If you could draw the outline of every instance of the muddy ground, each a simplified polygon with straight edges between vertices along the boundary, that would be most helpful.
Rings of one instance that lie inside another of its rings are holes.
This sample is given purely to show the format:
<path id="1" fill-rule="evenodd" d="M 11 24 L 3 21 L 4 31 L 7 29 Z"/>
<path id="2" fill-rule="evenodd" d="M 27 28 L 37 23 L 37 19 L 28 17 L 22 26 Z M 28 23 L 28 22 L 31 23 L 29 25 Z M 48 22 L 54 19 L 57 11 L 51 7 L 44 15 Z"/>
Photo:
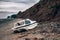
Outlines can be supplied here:
<path id="1" fill-rule="evenodd" d="M 49 31 L 49 32 L 43 30 L 43 31 L 41 27 L 39 27 L 39 25 L 35 28 L 31 30 L 28 30 L 28 31 L 22 33 L 13 33 L 13 31 L 10 30 L 14 25 L 15 22 L 20 21 L 21 19 L 16 19 L 0 25 L 0 40 L 60 40 L 60 34 L 59 33 L 53 33 Z M 49 28 L 49 29 L 47 29 L 47 30 L 52 30 Z M 45 30 L 46 30 L 46 29 Z"/>

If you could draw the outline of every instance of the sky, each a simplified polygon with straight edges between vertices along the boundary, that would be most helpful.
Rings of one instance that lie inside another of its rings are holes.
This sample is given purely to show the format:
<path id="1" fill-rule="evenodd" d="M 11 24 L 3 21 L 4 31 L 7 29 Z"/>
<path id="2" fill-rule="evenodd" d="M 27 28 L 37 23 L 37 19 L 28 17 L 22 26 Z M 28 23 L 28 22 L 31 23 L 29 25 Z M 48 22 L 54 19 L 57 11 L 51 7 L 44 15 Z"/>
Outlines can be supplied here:
<path id="1" fill-rule="evenodd" d="M 23 11 L 22 12 L 31 7 L 38 2 L 40 1 L 38 0 L 0 0 L 0 18 L 5 18 L 9 15 L 15 14 L 19 12 L 19 11 Z"/>

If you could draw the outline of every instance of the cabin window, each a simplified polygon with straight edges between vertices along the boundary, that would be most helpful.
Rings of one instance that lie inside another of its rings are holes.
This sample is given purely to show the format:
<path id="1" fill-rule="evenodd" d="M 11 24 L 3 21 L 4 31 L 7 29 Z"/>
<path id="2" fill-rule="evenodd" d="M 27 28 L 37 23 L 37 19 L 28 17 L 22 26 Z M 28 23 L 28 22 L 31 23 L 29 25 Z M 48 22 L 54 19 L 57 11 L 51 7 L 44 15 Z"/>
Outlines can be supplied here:
<path id="1" fill-rule="evenodd" d="M 31 23 L 28 19 L 27 21 L 26 19 L 25 24 L 30 24 Z"/>

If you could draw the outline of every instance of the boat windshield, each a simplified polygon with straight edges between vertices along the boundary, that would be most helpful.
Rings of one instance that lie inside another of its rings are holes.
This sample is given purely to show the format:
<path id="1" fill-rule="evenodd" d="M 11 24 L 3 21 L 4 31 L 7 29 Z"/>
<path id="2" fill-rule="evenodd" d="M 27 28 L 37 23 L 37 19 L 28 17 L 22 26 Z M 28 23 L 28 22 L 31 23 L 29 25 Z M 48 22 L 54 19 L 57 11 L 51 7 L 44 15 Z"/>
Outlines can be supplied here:
<path id="1" fill-rule="evenodd" d="M 25 24 L 30 24 L 32 23 L 28 20 L 25 20 Z"/>
<path id="2" fill-rule="evenodd" d="M 18 23 L 17 23 L 18 26 L 22 24 Z"/>

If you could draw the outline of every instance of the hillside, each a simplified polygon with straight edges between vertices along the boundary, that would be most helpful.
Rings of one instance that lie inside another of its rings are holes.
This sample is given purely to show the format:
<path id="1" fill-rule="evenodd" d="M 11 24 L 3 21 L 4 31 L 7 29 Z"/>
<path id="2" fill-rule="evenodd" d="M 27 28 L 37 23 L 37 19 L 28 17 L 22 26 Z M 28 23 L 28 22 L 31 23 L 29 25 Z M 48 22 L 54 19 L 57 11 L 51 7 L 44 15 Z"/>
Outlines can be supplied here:
<path id="1" fill-rule="evenodd" d="M 39 22 L 45 21 L 43 22 L 48 21 L 60 21 L 60 0 L 40 0 L 39 2 L 30 8 L 25 11 L 21 13 L 21 12 L 17 14 L 17 17 L 20 18 L 29 18 L 33 20 L 35 20 Z"/>

